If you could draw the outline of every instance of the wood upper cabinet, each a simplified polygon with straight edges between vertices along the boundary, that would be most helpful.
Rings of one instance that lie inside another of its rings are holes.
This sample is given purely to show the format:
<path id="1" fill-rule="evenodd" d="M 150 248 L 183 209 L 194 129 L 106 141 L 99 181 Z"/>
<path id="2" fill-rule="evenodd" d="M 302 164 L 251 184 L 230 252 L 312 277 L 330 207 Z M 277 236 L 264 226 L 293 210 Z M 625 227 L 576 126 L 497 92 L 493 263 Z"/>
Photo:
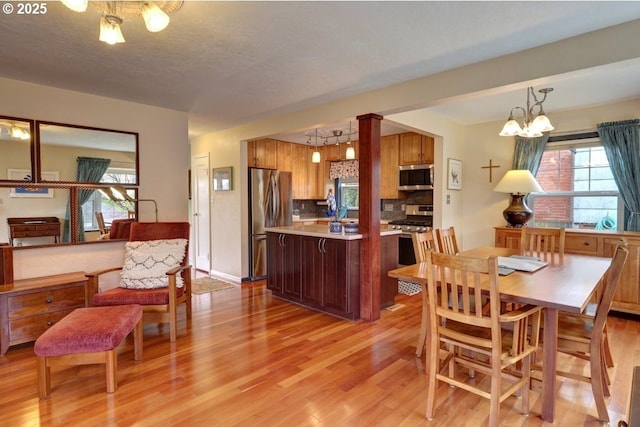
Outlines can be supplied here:
<path id="1" fill-rule="evenodd" d="M 640 315 L 640 233 L 628 232 L 612 232 L 566 229 L 565 252 L 570 253 L 594 256 L 612 258 L 618 243 L 623 239 L 627 241 L 629 252 L 629 256 L 625 264 L 612 304 L 612 310 L 636 314 Z M 520 249 L 520 229 L 506 227 L 495 227 L 495 246 Z"/>
<path id="2" fill-rule="evenodd" d="M 277 147 L 278 141 L 271 139 L 266 138 L 262 139 L 254 140 L 248 142 L 247 158 L 249 167 L 273 169 L 277 169 L 278 166 L 277 161 Z"/>
<path id="3" fill-rule="evenodd" d="M 398 176 L 399 154 L 399 147 L 400 139 L 399 134 L 381 137 L 381 160 L 380 197 L 383 199 L 396 199 L 406 197 L 406 193 L 398 192 Z"/>
<path id="4" fill-rule="evenodd" d="M 399 165 L 424 164 L 430 164 L 434 163 L 434 138 L 432 137 L 411 132 L 400 134 Z"/>
<path id="5" fill-rule="evenodd" d="M 277 141 L 277 169 L 280 171 L 292 172 L 292 143 L 287 142 L 283 141 Z"/>
<path id="6" fill-rule="evenodd" d="M 293 198 L 296 199 L 308 199 L 310 195 L 310 189 L 308 185 L 309 165 L 311 165 L 311 151 L 306 148 L 308 147 L 300 144 L 292 144 L 292 163 L 291 168 L 292 176 Z"/>

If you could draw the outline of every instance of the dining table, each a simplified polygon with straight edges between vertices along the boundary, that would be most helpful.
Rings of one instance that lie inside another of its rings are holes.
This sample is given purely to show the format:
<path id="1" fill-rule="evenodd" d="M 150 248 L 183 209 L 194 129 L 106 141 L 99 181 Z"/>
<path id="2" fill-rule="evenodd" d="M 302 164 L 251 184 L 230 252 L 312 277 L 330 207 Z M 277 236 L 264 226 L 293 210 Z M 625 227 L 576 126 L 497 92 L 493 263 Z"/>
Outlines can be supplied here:
<path id="1" fill-rule="evenodd" d="M 515 271 L 510 274 L 499 277 L 499 288 L 502 301 L 524 304 L 530 304 L 543 307 L 544 319 L 542 355 L 543 360 L 542 377 L 542 401 L 541 418 L 549 423 L 553 422 L 555 413 L 556 370 L 557 358 L 558 315 L 560 311 L 575 313 L 582 313 L 597 290 L 601 280 L 611 263 L 611 258 L 606 258 L 575 254 L 565 254 L 563 262 L 551 262 L 546 266 L 534 272 Z M 421 262 L 389 271 L 388 275 L 397 279 L 426 285 L 427 275 L 427 262 Z M 479 257 L 506 257 L 519 254 L 517 250 L 506 248 L 482 246 L 460 252 L 458 256 Z"/>

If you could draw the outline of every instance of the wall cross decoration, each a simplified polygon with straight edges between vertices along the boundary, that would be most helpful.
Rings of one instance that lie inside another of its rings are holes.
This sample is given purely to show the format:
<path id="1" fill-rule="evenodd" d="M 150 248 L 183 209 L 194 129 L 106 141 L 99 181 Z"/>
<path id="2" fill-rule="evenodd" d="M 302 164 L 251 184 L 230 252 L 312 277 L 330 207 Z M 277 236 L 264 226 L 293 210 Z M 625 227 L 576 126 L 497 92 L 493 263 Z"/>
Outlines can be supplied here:
<path id="1" fill-rule="evenodd" d="M 492 163 L 492 159 L 489 160 L 489 165 L 485 166 L 481 166 L 481 168 L 485 169 L 489 169 L 489 183 L 492 183 L 492 169 L 494 168 L 498 168 L 501 166 L 497 165 L 493 165 Z"/>

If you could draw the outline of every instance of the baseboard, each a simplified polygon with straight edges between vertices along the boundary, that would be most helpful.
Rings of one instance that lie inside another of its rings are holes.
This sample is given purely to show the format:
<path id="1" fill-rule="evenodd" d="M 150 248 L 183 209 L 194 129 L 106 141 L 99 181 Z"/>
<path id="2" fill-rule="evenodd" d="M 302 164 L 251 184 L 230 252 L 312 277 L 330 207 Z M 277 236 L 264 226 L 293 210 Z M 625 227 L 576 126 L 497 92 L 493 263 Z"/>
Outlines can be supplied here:
<path id="1" fill-rule="evenodd" d="M 236 283 L 241 283 L 243 280 L 239 277 L 235 276 L 225 273 L 213 270 L 208 273 L 212 276 L 215 277 L 229 281 Z"/>

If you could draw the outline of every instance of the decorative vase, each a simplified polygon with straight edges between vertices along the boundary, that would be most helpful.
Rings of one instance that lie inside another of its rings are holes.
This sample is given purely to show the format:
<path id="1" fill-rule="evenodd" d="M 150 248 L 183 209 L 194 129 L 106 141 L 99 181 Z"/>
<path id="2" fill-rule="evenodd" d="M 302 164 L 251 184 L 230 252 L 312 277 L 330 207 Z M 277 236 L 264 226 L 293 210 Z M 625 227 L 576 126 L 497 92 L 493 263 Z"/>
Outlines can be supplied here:
<path id="1" fill-rule="evenodd" d="M 329 224 L 329 229 L 330 233 L 342 233 L 342 223 L 339 221 L 330 221 Z"/>

